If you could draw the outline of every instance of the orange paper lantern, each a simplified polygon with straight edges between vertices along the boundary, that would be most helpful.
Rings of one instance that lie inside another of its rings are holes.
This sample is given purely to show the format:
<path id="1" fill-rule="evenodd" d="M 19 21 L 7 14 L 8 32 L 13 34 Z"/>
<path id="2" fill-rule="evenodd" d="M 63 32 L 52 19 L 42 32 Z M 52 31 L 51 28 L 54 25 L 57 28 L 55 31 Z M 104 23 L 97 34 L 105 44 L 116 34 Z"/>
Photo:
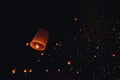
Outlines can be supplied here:
<path id="1" fill-rule="evenodd" d="M 39 29 L 38 31 L 30 43 L 30 46 L 34 49 L 40 51 L 41 51 L 45 50 L 48 40 L 49 32 L 47 30 L 43 29 Z"/>

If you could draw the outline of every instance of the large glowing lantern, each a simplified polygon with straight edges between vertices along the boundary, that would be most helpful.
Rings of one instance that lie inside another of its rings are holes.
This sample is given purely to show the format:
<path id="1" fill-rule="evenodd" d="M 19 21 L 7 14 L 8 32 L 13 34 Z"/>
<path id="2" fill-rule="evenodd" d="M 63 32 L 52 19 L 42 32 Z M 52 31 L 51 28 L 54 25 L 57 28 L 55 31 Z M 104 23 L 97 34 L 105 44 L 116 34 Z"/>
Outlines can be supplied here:
<path id="1" fill-rule="evenodd" d="M 45 49 L 48 41 L 49 33 L 47 30 L 43 29 L 39 29 L 38 31 L 30 43 L 30 46 L 34 49 L 40 51 L 46 50 Z"/>

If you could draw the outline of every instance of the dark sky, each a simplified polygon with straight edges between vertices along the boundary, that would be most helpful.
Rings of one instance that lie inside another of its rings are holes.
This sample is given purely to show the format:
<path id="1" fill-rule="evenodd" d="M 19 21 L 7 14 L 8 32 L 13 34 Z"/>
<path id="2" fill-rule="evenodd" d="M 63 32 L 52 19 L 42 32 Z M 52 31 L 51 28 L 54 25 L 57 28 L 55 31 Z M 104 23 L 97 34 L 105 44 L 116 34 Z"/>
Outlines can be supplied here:
<path id="1" fill-rule="evenodd" d="M 53 40 L 53 42 L 57 39 L 63 39 L 61 38 L 65 35 L 69 35 L 69 32 L 73 31 L 72 34 L 76 33 L 73 28 L 74 24 L 72 20 L 74 17 L 78 17 L 81 22 L 81 23 L 78 24 L 82 24 L 83 21 L 86 17 L 89 12 L 87 14 L 86 12 L 89 7 L 92 7 L 88 5 L 95 3 L 93 2 L 88 1 L 90 0 L 82 1 L 82 0 L 78 2 L 79 1 L 53 1 L 49 0 L 51 1 L 41 1 L 37 3 L 31 2 L 32 1 L 24 2 L 15 2 L 17 3 L 12 2 L 4 3 L 5 5 L 2 6 L 2 10 L 1 11 L 2 15 L 1 16 L 2 21 L 1 24 L 1 44 L 2 44 L 0 60 L 0 66 L 6 71 L 4 71 L 1 69 L 0 75 L 2 71 L 3 72 L 7 75 L 8 70 L 10 65 L 16 64 L 16 60 L 20 61 L 19 60 L 19 59 L 24 61 L 25 60 L 24 58 L 29 55 L 28 59 L 31 58 L 32 54 L 29 52 L 33 51 L 30 49 L 30 50 L 26 48 L 25 44 L 26 42 L 30 42 L 36 32 L 39 28 L 43 28 L 48 30 L 51 32 L 50 37 L 51 43 Z M 119 1 L 115 1 L 107 0 L 108 1 L 102 0 L 100 0 L 96 2 L 96 15 L 101 16 L 106 16 L 111 18 L 120 20 Z"/>
<path id="2" fill-rule="evenodd" d="M 86 11 L 92 6 L 88 6 L 91 4 L 96 4 L 96 8 L 97 15 L 109 16 L 115 18 L 119 18 L 119 12 L 120 14 L 119 7 L 119 1 L 111 1 L 105 0 L 107 1 L 100 0 L 96 0 L 96 3 L 95 2 L 95 0 L 91 1 L 87 0 L 82 0 L 78 2 L 79 1 L 48 1 L 44 0 L 46 1 L 40 1 L 39 3 L 29 2 L 16 2 L 16 4 L 15 4 L 11 2 L 5 3 L 6 4 L 2 6 L 2 12 L 1 10 L 2 16 L 2 22 L 6 28 L 10 30 L 20 32 L 28 30 L 26 29 L 32 30 L 30 29 L 35 29 L 35 30 L 40 27 L 44 27 L 49 29 L 53 29 L 53 28 L 57 29 L 63 27 L 64 23 L 69 22 L 70 19 L 75 16 L 84 16 L 85 18 Z"/>

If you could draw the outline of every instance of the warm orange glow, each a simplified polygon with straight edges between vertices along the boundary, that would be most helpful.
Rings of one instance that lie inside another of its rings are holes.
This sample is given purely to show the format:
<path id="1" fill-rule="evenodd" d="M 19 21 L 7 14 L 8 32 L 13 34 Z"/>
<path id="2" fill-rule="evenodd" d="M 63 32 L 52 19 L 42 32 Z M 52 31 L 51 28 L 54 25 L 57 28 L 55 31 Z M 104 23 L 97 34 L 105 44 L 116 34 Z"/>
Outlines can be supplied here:
<path id="1" fill-rule="evenodd" d="M 112 53 L 112 57 L 115 57 L 117 55 L 113 54 Z"/>
<path id="2" fill-rule="evenodd" d="M 71 65 L 71 61 L 67 61 L 67 64 L 70 65 Z"/>
<path id="3" fill-rule="evenodd" d="M 49 32 L 48 31 L 43 29 L 39 29 L 38 31 L 32 40 L 30 44 L 31 47 L 36 50 L 41 51 L 45 50 L 48 40 Z"/>
<path id="4" fill-rule="evenodd" d="M 36 44 L 35 47 L 37 49 L 40 47 L 39 44 Z"/>
<path id="5" fill-rule="evenodd" d="M 29 69 L 30 74 L 32 71 L 32 69 Z"/>
<path id="6" fill-rule="evenodd" d="M 16 68 L 13 68 L 12 71 L 13 74 L 17 73 L 16 72 Z"/>
<path id="7" fill-rule="evenodd" d="M 27 73 L 27 69 L 24 69 L 23 72 L 26 73 Z"/>

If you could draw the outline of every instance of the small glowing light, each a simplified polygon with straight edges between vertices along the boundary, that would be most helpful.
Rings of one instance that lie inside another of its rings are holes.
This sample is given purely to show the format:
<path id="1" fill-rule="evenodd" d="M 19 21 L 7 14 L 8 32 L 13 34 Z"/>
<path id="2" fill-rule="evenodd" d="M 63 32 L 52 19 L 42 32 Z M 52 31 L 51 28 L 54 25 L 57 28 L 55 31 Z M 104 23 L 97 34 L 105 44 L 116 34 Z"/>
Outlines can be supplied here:
<path id="1" fill-rule="evenodd" d="M 29 46 L 29 43 L 26 43 L 26 46 Z"/>
<path id="2" fill-rule="evenodd" d="M 50 70 L 46 69 L 44 70 L 47 72 Z"/>
<path id="3" fill-rule="evenodd" d="M 99 48 L 99 46 L 96 46 L 97 51 Z"/>
<path id="4" fill-rule="evenodd" d="M 33 38 L 31 42 L 30 43 L 30 47 L 38 51 L 44 51 L 47 45 L 48 40 L 49 36 L 49 31 L 44 29 L 42 29 L 40 28 Z"/>
<path id="5" fill-rule="evenodd" d="M 61 42 L 59 45 L 60 46 L 62 46 Z"/>
<path id="6" fill-rule="evenodd" d="M 29 69 L 30 74 L 32 71 L 32 69 Z"/>
<path id="7" fill-rule="evenodd" d="M 112 57 L 115 57 L 117 55 L 113 54 L 112 53 Z"/>
<path id="8" fill-rule="evenodd" d="M 74 21 L 78 21 L 78 18 L 76 17 L 74 17 Z"/>
<path id="9" fill-rule="evenodd" d="M 79 71 L 77 71 L 76 74 L 79 74 Z"/>
<path id="10" fill-rule="evenodd" d="M 12 68 L 12 73 L 15 74 L 16 72 L 16 68 L 14 68 L 13 70 Z"/>
<path id="11" fill-rule="evenodd" d="M 41 53 L 41 56 L 44 56 L 44 53 Z"/>
<path id="12" fill-rule="evenodd" d="M 60 72 L 62 70 L 59 69 L 56 71 Z"/>
<path id="13" fill-rule="evenodd" d="M 39 48 L 39 45 L 37 44 L 36 43 L 35 48 Z"/>
<path id="14" fill-rule="evenodd" d="M 23 72 L 26 73 L 27 73 L 27 69 L 24 69 Z"/>
<path id="15" fill-rule="evenodd" d="M 71 65 L 71 61 L 67 61 L 67 64 L 70 65 Z"/>
<path id="16" fill-rule="evenodd" d="M 56 43 L 56 46 L 60 45 L 58 44 L 60 43 Z"/>
<path id="17" fill-rule="evenodd" d="M 94 55 L 92 56 L 95 58 L 98 56 Z"/>

